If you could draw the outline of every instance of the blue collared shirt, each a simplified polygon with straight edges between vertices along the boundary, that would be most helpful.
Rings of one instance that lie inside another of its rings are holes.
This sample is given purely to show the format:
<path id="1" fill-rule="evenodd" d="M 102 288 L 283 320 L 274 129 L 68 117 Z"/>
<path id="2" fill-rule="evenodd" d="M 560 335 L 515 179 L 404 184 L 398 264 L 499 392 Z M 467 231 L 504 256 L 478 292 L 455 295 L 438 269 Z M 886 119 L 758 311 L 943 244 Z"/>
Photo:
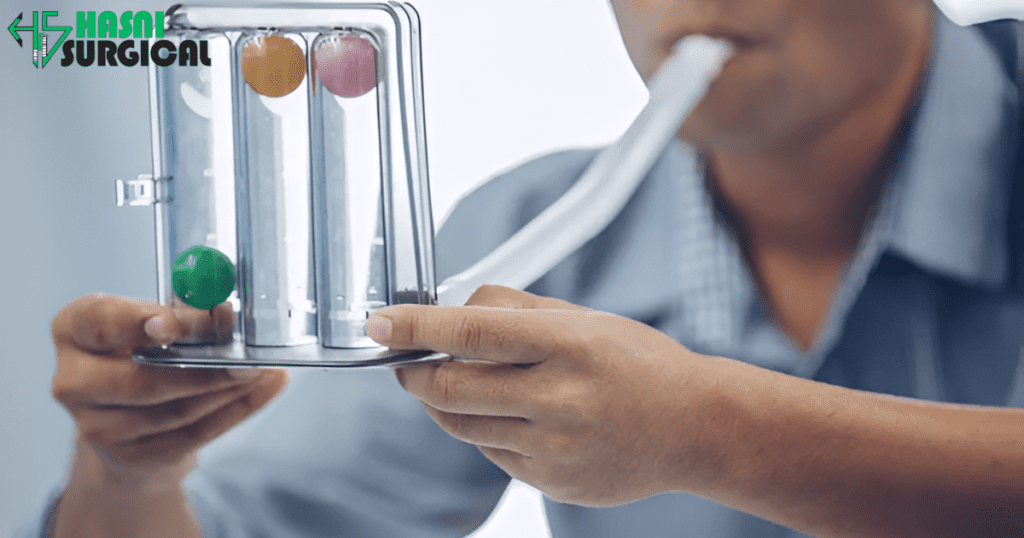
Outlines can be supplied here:
<path id="1" fill-rule="evenodd" d="M 957 28 L 938 15 L 932 58 L 916 104 L 893 151 L 898 151 L 881 198 L 835 296 L 823 329 L 809 352 L 802 352 L 779 330 L 760 299 L 736 242 L 712 207 L 698 158 L 682 145 L 671 145 L 613 224 L 529 289 L 649 323 L 695 351 L 743 360 L 770 369 L 862 390 L 953 402 L 1024 407 L 1024 296 L 1009 286 L 1007 266 L 1006 208 L 1016 146 L 1017 89 L 1001 67 L 999 55 L 976 29 Z M 309 372 L 296 378 L 285 396 L 207 449 L 187 485 L 207 538 L 350 536 L 460 536 L 481 523 L 510 479 L 471 446 L 448 437 L 394 381 L 388 371 Z M 593 157 L 593 151 L 573 151 L 538 159 L 478 188 L 461 202 L 437 235 L 438 275 L 451 276 L 488 253 L 568 189 Z M 665 494 L 613 509 L 583 508 L 545 501 L 554 537 L 784 537 L 794 532 L 693 495 Z M 41 516 L 18 536 L 42 536 Z"/>
<path id="2" fill-rule="evenodd" d="M 757 293 L 750 274 L 727 223 L 717 219 L 700 168 L 692 169 L 692 158 L 679 147 L 673 165 L 680 168 L 682 207 L 676 229 L 683 230 L 679 259 L 684 340 L 706 352 L 738 358 L 765 367 L 805 377 L 814 377 L 851 324 L 873 324 L 869 319 L 850 319 L 863 295 L 874 272 L 885 275 L 894 259 L 914 265 L 920 275 L 906 279 L 906 285 L 947 284 L 997 291 L 1008 285 L 1006 214 L 1016 140 L 1015 125 L 1018 112 L 1018 89 L 1003 73 L 999 58 L 979 33 L 960 29 L 941 16 L 937 17 L 932 58 L 913 111 L 892 150 L 901 154 L 889 172 L 883 195 L 865 229 L 855 256 L 846 270 L 821 333 L 808 353 L 801 353 L 777 327 Z M 911 315 L 925 316 L 912 323 L 918 331 L 935 331 L 939 327 L 921 326 L 938 322 L 939 312 L 924 313 L 935 307 L 916 303 L 909 292 L 892 297 Z M 928 350 L 919 333 L 909 341 L 913 355 L 940 360 L 939 350 Z M 899 392 L 928 399 L 946 399 L 937 393 L 920 394 L 908 389 Z"/>

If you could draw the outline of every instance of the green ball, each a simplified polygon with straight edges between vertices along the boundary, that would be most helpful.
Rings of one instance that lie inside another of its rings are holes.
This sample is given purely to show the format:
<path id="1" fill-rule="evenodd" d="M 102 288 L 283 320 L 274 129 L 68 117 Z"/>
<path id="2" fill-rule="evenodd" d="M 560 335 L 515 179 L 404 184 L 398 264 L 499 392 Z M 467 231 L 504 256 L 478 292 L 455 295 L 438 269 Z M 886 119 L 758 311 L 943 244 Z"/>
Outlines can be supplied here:
<path id="1" fill-rule="evenodd" d="M 235 288 L 235 267 L 227 256 L 212 247 L 195 246 L 183 252 L 176 260 L 172 268 L 172 287 L 175 295 L 188 305 L 201 309 L 210 309 L 225 301 Z"/>

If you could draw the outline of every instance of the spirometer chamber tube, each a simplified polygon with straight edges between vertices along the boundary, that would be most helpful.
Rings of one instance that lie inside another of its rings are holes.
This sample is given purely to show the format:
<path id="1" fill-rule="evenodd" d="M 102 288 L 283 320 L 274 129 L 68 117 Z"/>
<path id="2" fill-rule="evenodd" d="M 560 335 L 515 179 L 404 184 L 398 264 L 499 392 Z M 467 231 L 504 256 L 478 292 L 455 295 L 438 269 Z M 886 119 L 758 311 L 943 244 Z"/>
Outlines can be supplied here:
<path id="1" fill-rule="evenodd" d="M 235 78 L 239 101 L 237 166 L 238 170 L 239 279 L 244 342 L 254 346 L 288 346 L 316 343 L 317 333 L 310 200 L 310 147 L 307 61 L 307 43 L 300 34 L 254 32 L 242 34 L 235 47 L 237 72 Z"/>
<path id="2" fill-rule="evenodd" d="M 182 344 L 221 343 L 233 339 L 239 307 L 238 291 L 232 291 L 224 303 L 213 305 L 191 306 L 174 292 L 172 273 L 174 264 L 184 252 L 197 246 L 217 250 L 236 265 L 236 229 L 232 95 L 233 96 L 231 45 L 225 34 L 207 31 L 176 30 L 168 33 L 164 38 L 176 44 L 186 41 L 206 43 L 210 61 L 209 67 L 186 61 L 149 69 L 153 120 L 153 178 L 136 180 L 133 192 L 119 192 L 119 198 L 134 206 L 132 195 L 150 190 L 155 211 L 158 294 L 159 303 L 178 309 L 178 318 L 186 323 L 186 333 L 179 340 Z M 238 285 L 230 277 L 227 290 Z"/>
<path id="3" fill-rule="evenodd" d="M 322 34 L 313 41 L 311 58 L 312 88 L 311 129 L 314 134 L 313 163 L 313 193 L 319 332 L 319 341 L 324 347 L 346 348 L 378 346 L 365 333 L 365 322 L 372 312 L 388 304 L 389 288 L 385 245 L 384 196 L 386 185 L 382 149 L 386 144 L 381 119 L 387 105 L 381 102 L 382 93 L 378 88 L 380 46 L 371 34 L 356 30 L 341 30 Z"/>

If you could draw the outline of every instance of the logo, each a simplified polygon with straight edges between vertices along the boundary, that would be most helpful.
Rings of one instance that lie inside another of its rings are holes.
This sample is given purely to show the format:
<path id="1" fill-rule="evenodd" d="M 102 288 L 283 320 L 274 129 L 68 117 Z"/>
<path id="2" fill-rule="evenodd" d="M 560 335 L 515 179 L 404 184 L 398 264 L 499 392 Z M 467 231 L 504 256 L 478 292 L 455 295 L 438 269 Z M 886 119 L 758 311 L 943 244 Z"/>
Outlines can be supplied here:
<path id="1" fill-rule="evenodd" d="M 61 66 L 66 67 L 76 63 L 80 66 L 148 66 L 152 64 L 165 67 L 176 63 L 180 66 L 211 66 L 207 40 L 180 39 L 175 41 L 164 39 L 164 12 L 126 11 L 119 15 L 112 11 L 80 11 L 76 13 L 76 26 L 59 26 L 50 21 L 58 16 L 58 11 L 33 11 L 30 25 L 21 12 L 7 28 L 20 47 L 24 48 L 23 34 L 31 37 L 33 66 L 44 68 L 58 51 L 62 51 Z M 67 39 L 73 30 L 76 38 Z M 51 35 L 57 40 L 50 46 Z"/>

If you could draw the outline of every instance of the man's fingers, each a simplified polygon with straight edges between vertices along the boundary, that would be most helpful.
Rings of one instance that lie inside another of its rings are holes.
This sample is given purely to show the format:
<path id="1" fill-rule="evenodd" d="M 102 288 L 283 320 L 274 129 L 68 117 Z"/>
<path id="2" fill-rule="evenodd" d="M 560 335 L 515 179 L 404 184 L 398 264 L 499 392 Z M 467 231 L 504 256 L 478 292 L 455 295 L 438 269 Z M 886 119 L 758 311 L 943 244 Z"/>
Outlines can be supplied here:
<path id="1" fill-rule="evenodd" d="M 417 305 L 399 305 L 379 309 L 366 323 L 366 333 L 377 342 L 395 349 L 427 349 L 465 358 L 487 360 L 515 364 L 529 364 L 541 362 L 551 355 L 567 351 L 575 342 L 574 337 L 580 335 L 571 322 L 575 316 L 589 315 L 590 311 L 568 310 L 514 310 L 499 308 L 466 306 L 462 307 L 448 307 Z"/>
<path id="2" fill-rule="evenodd" d="M 236 313 L 230 303 L 225 302 L 218 305 L 211 310 L 198 309 L 177 303 L 173 310 L 180 333 L 176 341 L 184 343 L 204 343 L 230 341 L 235 327 Z"/>
<path id="3" fill-rule="evenodd" d="M 287 375 L 271 375 L 261 379 L 253 391 L 227 404 L 221 408 L 196 422 L 182 428 L 141 438 L 133 442 L 117 447 L 118 456 L 125 462 L 133 465 L 158 464 L 177 461 L 216 438 L 256 412 L 282 391 L 287 382 Z"/>
<path id="4" fill-rule="evenodd" d="M 518 417 L 490 416 L 449 413 L 424 405 L 428 413 L 448 434 L 463 441 L 482 447 L 499 448 L 530 456 L 522 446 L 530 434 L 529 429 L 529 422 L 525 419 Z"/>
<path id="5" fill-rule="evenodd" d="M 184 342 L 217 341 L 231 337 L 235 323 L 235 314 L 230 304 L 224 302 L 211 310 L 202 310 L 189 307 L 171 308 L 147 302 L 106 295 L 90 295 L 79 299 L 66 306 L 54 319 L 52 325 L 53 339 L 57 345 L 67 344 L 96 353 L 102 353 L 168 344 L 175 341 Z"/>
<path id="6" fill-rule="evenodd" d="M 167 344 L 179 336 L 181 329 L 171 309 L 152 303 L 105 295 L 90 295 L 72 302 L 57 314 L 52 324 L 53 339 L 57 345 L 70 344 L 85 350 L 103 353 L 116 350 Z M 147 328 L 154 333 L 147 335 Z"/>
<path id="7" fill-rule="evenodd" d="M 134 441 L 144 437 L 175 430 L 195 423 L 219 410 L 228 404 L 258 389 L 266 379 L 260 378 L 256 382 L 248 383 L 197 396 L 178 399 L 155 405 L 139 406 L 83 406 L 71 408 L 71 412 L 77 420 L 81 432 L 90 439 L 103 443 L 124 443 Z M 286 376 L 284 371 L 268 371 L 263 376 Z"/>
<path id="8" fill-rule="evenodd" d="M 406 366 L 396 370 L 396 376 L 402 387 L 430 407 L 449 413 L 518 417 L 530 417 L 531 395 L 522 393 L 523 386 L 536 388 L 538 379 L 531 370 L 522 369 L 503 364 L 459 361 L 448 362 Z"/>

